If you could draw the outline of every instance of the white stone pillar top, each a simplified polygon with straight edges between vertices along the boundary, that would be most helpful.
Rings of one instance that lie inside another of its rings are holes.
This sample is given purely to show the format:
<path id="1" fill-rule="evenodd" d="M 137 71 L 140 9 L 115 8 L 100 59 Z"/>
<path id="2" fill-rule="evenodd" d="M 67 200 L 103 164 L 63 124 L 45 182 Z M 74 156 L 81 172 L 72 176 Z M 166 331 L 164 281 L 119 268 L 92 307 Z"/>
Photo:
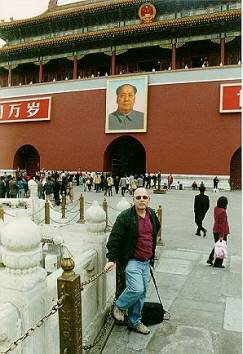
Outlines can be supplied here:
<path id="1" fill-rule="evenodd" d="M 39 227 L 32 221 L 29 218 L 26 210 L 16 210 L 16 218 L 11 222 L 2 227 L 1 232 L 1 237 L 2 243 L 4 247 L 10 250 L 20 251 L 25 250 L 23 251 L 28 251 L 35 248 L 40 244 L 41 240 L 41 236 Z"/>
<path id="2" fill-rule="evenodd" d="M 2 261 L 7 268 L 18 270 L 28 269 L 40 266 L 41 254 L 42 251 L 41 246 L 41 235 L 39 227 L 32 221 L 28 218 L 26 210 L 18 210 L 16 213 L 16 218 L 11 222 L 3 226 L 1 230 L 2 252 Z"/>
<path id="3" fill-rule="evenodd" d="M 30 192 L 31 197 L 35 197 L 37 196 L 38 188 L 37 183 L 32 179 L 28 181 L 28 185 Z"/>
<path id="4" fill-rule="evenodd" d="M 101 206 L 99 205 L 98 201 L 93 201 L 92 205 L 86 210 L 85 215 L 85 221 L 86 219 L 85 225 L 88 232 L 93 233 L 99 233 L 104 232 L 106 225 L 106 216 L 105 212 Z"/>

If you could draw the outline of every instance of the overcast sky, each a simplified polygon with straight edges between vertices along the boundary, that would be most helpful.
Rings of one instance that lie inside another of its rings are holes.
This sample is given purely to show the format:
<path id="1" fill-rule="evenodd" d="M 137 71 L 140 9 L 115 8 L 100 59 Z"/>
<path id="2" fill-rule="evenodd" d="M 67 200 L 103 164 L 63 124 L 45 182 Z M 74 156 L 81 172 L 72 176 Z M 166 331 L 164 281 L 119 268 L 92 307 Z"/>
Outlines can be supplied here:
<path id="1" fill-rule="evenodd" d="M 11 16 L 15 19 L 29 18 L 30 17 L 36 16 L 44 12 L 48 7 L 49 0 L 0 0 L 0 20 L 4 18 L 7 22 Z M 77 2 L 83 1 L 85 0 L 59 0 L 57 5 L 60 5 Z M 0 39 L 0 47 L 2 43 L 3 43 Z"/>

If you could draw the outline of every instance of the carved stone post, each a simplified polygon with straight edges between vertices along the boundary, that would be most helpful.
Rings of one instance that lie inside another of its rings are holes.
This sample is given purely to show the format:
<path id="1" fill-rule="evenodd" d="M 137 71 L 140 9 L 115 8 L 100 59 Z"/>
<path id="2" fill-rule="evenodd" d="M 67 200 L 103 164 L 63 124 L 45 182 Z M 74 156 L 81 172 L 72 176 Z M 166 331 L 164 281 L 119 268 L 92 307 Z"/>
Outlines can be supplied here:
<path id="1" fill-rule="evenodd" d="M 10 302 L 18 311 L 20 319 L 15 323 L 13 328 L 17 328 L 17 337 L 23 334 L 28 329 L 32 327 L 46 312 L 46 301 L 47 297 L 46 284 L 46 271 L 40 267 L 40 261 L 42 256 L 42 252 L 40 228 L 32 221 L 29 218 L 26 210 L 17 210 L 15 219 L 1 228 L 2 246 L 2 261 L 5 267 L 1 272 L 0 285 L 0 303 Z M 45 347 L 46 339 L 48 334 L 44 325 L 31 336 L 19 346 L 16 352 L 26 354 L 42 354 L 47 352 Z M 10 343 L 16 340 L 15 329 L 10 332 L 6 341 Z"/>
<path id="2" fill-rule="evenodd" d="M 105 233 L 106 221 L 106 215 L 102 207 L 98 203 L 98 201 L 93 201 L 92 205 L 86 210 L 85 215 L 85 227 L 88 233 L 88 238 L 86 242 L 90 244 L 90 248 L 96 249 L 99 256 L 98 265 L 98 272 L 103 271 L 106 260 L 105 258 L 107 237 Z M 103 281 L 105 280 L 100 278 L 97 280 L 98 288 L 98 307 L 101 312 L 104 307 L 105 303 L 106 286 L 106 282 Z"/>
<path id="3" fill-rule="evenodd" d="M 76 274 L 73 270 L 75 265 L 74 261 L 70 258 L 63 258 L 61 261 L 61 265 L 63 272 L 61 276 L 57 280 L 58 294 L 58 298 L 61 298 L 61 296 L 66 295 L 63 305 L 59 310 L 59 322 L 60 344 L 60 354 L 82 354 L 82 332 L 81 309 L 81 300 L 80 275 Z"/>
<path id="4" fill-rule="evenodd" d="M 30 192 L 31 205 L 32 215 L 32 219 L 35 223 L 39 224 L 40 222 L 40 201 L 38 197 L 38 187 L 36 182 L 32 179 L 30 181 L 29 179 L 28 185 Z"/>
<path id="5" fill-rule="evenodd" d="M 104 212 L 105 210 L 106 218 L 106 226 L 105 230 L 107 230 L 108 222 L 108 207 L 107 202 L 105 197 L 102 205 Z"/>
<path id="6" fill-rule="evenodd" d="M 84 198 L 82 194 L 81 193 L 79 201 L 80 203 L 80 220 L 79 218 L 78 223 L 83 223 L 85 222 L 84 217 Z"/>

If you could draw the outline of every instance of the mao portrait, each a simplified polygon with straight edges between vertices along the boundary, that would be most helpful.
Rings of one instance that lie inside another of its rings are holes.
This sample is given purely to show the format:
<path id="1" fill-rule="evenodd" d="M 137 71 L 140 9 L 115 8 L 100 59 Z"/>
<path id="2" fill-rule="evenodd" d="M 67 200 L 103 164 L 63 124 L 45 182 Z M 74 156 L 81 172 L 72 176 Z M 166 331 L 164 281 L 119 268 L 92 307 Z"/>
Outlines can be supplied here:
<path id="1" fill-rule="evenodd" d="M 147 77 L 143 77 L 112 80 L 108 80 L 107 86 L 106 109 L 106 133 L 127 132 L 146 132 L 147 124 Z"/>

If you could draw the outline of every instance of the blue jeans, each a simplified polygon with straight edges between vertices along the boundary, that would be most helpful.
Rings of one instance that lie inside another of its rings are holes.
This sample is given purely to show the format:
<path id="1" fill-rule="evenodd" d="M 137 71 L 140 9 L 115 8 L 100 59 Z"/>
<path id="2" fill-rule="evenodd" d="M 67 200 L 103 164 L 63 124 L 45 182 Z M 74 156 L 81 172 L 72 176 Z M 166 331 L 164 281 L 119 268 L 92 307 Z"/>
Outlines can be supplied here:
<path id="1" fill-rule="evenodd" d="M 122 310 L 128 310 L 128 320 L 129 324 L 133 326 L 137 326 L 141 321 L 141 313 L 143 305 L 145 300 L 150 266 L 149 261 L 142 262 L 134 259 L 130 259 L 125 269 L 126 288 L 115 302 L 117 307 Z"/>
<path id="2" fill-rule="evenodd" d="M 19 189 L 18 194 L 19 199 L 20 198 L 24 198 L 25 190 L 23 189 Z"/>

